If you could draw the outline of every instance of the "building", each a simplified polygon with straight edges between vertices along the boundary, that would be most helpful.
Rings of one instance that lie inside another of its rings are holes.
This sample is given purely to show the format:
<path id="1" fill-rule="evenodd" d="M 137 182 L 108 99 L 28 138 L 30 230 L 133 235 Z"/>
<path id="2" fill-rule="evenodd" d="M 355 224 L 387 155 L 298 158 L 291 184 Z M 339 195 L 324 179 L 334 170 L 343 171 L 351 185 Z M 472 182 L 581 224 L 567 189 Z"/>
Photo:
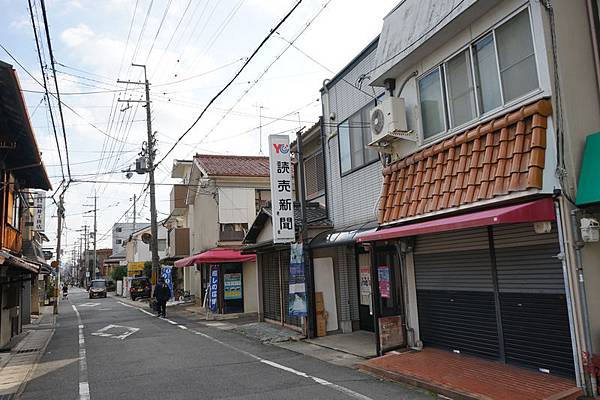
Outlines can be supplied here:
<path id="1" fill-rule="evenodd" d="M 39 256 L 38 242 L 35 232 L 25 225 L 30 222 L 33 212 L 31 211 L 29 189 L 51 190 L 51 185 L 41 159 L 17 76 L 11 65 L 0 61 L 0 125 L 3 129 L 0 133 L 0 148 L 3 155 L 0 161 L 0 178 L 2 182 L 0 189 L 0 262 L 0 348 L 10 346 L 11 340 L 21 332 L 23 324 L 27 322 L 31 311 L 32 283 L 37 287 L 38 274 L 41 272 L 43 261 L 34 256 Z M 24 249 L 24 242 L 29 249 Z"/>
<path id="2" fill-rule="evenodd" d="M 381 34 L 352 63 L 323 87 L 323 119 L 327 122 L 324 135 L 329 199 L 329 213 L 336 229 L 347 224 L 377 222 L 377 231 L 358 232 L 345 247 L 358 264 L 360 287 L 358 318 L 369 309 L 377 336 L 384 328 L 388 343 L 377 340 L 379 354 L 397 348 L 419 349 L 433 347 L 497 360 L 504 363 L 569 377 L 591 393 L 596 383 L 584 367 L 584 357 L 600 345 L 600 320 L 594 313 L 584 314 L 588 307 L 599 302 L 598 243 L 579 243 L 579 218 L 598 219 L 597 171 L 591 181 L 583 168 L 584 191 L 576 192 L 586 137 L 600 130 L 597 42 L 598 15 L 596 2 L 480 1 L 405 0 L 385 17 Z M 575 198 L 585 209 L 572 215 Z M 587 267 L 584 280 L 578 255 Z M 369 132 L 358 128 L 370 124 Z M 355 321 L 356 309 L 349 319 Z"/>
<path id="3" fill-rule="evenodd" d="M 140 223 L 136 224 L 132 223 L 118 223 L 113 224 L 112 231 L 112 256 L 123 256 L 126 252 L 125 244 L 129 238 L 132 233 L 140 229 L 149 225 L 145 223 Z"/>
<path id="4" fill-rule="evenodd" d="M 132 233 L 128 239 L 124 243 L 126 250 L 126 255 L 125 259 L 128 269 L 128 276 L 142 276 L 144 271 L 144 262 L 152 262 L 152 239 L 150 225 Z M 158 231 L 158 251 L 159 259 L 165 258 L 166 253 L 167 229 L 163 226 L 162 221 L 157 223 Z"/>
<path id="5" fill-rule="evenodd" d="M 171 196 L 171 216 L 165 224 L 169 230 L 169 257 L 175 261 L 175 267 L 182 267 L 184 290 L 194 294 L 201 302 L 209 284 L 212 273 L 219 274 L 219 281 L 224 283 L 219 288 L 218 312 L 258 312 L 257 275 L 256 262 L 251 258 L 241 255 L 239 251 L 243 238 L 262 206 L 270 199 L 268 157 L 208 155 L 196 155 L 192 161 L 174 161 L 172 176 L 182 178 L 182 184 L 174 186 Z M 181 259 L 185 249 L 189 242 L 189 256 Z M 185 240 L 185 233 L 189 234 L 189 240 Z M 209 265 L 219 265 L 216 269 Z M 236 289 L 241 285 L 241 293 Z M 236 290 L 227 290 L 235 286 Z M 210 262 L 204 261 L 206 257 Z"/>

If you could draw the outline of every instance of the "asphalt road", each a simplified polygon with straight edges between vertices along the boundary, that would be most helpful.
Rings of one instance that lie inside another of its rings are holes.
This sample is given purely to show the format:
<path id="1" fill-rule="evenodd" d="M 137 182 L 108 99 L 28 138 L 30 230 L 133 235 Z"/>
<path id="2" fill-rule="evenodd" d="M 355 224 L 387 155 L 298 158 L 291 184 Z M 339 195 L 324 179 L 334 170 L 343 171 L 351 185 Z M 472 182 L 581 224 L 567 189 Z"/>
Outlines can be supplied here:
<path id="1" fill-rule="evenodd" d="M 297 399 L 301 400 L 318 399 L 432 399 L 427 394 L 397 384 L 382 381 L 352 369 L 334 365 L 275 346 L 265 345 L 235 333 L 208 327 L 181 316 L 176 316 L 160 319 L 149 314 L 147 309 L 140 310 L 115 298 L 89 300 L 85 291 L 72 291 L 67 301 L 61 302 L 55 333 L 22 396 L 23 399 L 65 400 L 74 399 L 144 399 Z"/>

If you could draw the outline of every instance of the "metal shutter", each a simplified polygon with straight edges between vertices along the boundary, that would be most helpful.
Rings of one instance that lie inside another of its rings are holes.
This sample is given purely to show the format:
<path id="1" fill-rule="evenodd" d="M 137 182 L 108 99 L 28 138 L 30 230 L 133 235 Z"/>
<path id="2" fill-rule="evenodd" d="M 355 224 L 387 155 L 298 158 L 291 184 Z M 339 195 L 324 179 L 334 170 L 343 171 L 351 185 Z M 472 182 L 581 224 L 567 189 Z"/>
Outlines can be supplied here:
<path id="1" fill-rule="evenodd" d="M 445 348 L 492 358 L 499 358 L 499 348 L 491 265 L 489 252 L 488 235 L 486 227 L 455 232 L 419 236 L 417 239 L 414 258 L 420 331 L 421 339 L 425 345 Z"/>
<path id="2" fill-rule="evenodd" d="M 278 259 L 278 253 L 260 254 L 260 265 L 262 269 L 263 305 L 263 310 L 264 318 L 279 321 L 281 320 L 280 288 Z"/>
<path id="3" fill-rule="evenodd" d="M 555 225 L 550 234 L 535 234 L 531 223 L 505 226 L 500 229 L 494 228 L 494 241 L 495 245 L 506 361 L 511 363 L 548 370 L 554 373 L 574 376 L 574 367 L 568 314 L 564 290 L 564 282 L 562 264 L 556 257 L 560 252 Z"/>

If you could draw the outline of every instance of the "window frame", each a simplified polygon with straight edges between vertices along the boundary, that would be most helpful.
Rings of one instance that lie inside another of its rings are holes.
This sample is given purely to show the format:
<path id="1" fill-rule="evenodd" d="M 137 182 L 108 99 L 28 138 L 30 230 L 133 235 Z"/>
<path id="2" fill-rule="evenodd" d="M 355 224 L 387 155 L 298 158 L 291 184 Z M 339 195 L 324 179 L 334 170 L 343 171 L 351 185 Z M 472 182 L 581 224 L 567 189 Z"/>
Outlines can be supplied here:
<path id="1" fill-rule="evenodd" d="M 321 148 L 319 148 L 308 155 L 304 157 L 304 161 L 305 167 L 307 161 L 320 156 L 322 160 L 323 168 L 323 187 L 319 190 L 313 193 L 308 193 L 308 189 L 307 184 L 308 180 L 306 178 L 306 167 L 304 169 L 304 175 L 305 173 L 304 182 L 306 196 L 306 200 L 309 201 L 313 200 L 325 194 L 326 179 L 325 174 L 326 176 L 325 165 L 325 160 L 323 152 Z M 317 184 L 318 182 L 318 176 L 317 178 Z"/>
<path id="2" fill-rule="evenodd" d="M 536 36 L 534 31 L 532 10 L 530 5 L 526 4 L 514 10 L 491 27 L 445 58 L 440 62 L 417 77 L 416 88 L 419 107 L 419 118 L 420 132 L 419 137 L 421 145 L 429 145 L 444 137 L 450 136 L 503 110 L 508 109 L 538 94 L 543 91 L 542 77 L 540 75 L 539 50 L 536 46 Z M 536 71 L 537 87 L 509 101 L 506 101 L 500 69 L 500 64 L 496 34 L 496 30 L 524 11 L 527 11 L 529 22 L 529 32 L 531 36 Z M 450 112 L 450 98 L 447 80 L 446 66 L 448 62 L 468 49 L 469 53 L 471 73 L 473 81 L 473 89 L 475 101 L 476 117 L 462 124 L 453 127 Z M 498 80 L 501 105 L 482 113 L 478 91 L 478 84 L 474 56 L 474 45 L 489 35 L 492 35 Z M 442 85 L 442 94 L 444 109 L 445 130 L 428 137 L 424 137 L 424 129 L 419 82 L 436 69 L 440 70 Z"/>
<path id="3" fill-rule="evenodd" d="M 383 94 L 370 101 L 366 104 L 350 115 L 344 120 L 337 125 L 338 153 L 338 165 L 341 178 L 349 175 L 361 169 L 371 165 L 379 161 L 380 159 L 377 155 L 373 160 L 367 161 L 358 166 L 352 166 L 352 160 L 350 159 L 350 164 L 351 168 L 346 171 L 342 171 L 341 143 L 340 127 L 347 122 L 356 115 L 360 115 L 366 107 L 375 107 L 378 103 L 379 99 L 385 95 Z M 364 143 L 364 134 L 361 134 L 361 141 L 363 141 L 363 158 L 366 159 L 367 151 L 367 147 L 368 143 Z M 352 147 L 350 143 L 350 158 L 352 151 Z M 349 133 L 350 135 L 350 128 Z"/>

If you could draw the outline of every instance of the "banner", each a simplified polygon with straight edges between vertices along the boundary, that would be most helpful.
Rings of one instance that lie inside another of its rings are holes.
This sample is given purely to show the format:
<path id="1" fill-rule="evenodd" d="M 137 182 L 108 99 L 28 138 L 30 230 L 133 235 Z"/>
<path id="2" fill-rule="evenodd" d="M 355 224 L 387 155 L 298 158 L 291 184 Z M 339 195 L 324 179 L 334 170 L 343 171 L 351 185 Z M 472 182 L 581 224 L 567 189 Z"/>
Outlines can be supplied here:
<path id="1" fill-rule="evenodd" d="M 241 273 L 228 273 L 224 275 L 224 299 L 242 299 L 242 280 Z"/>
<path id="2" fill-rule="evenodd" d="M 170 266 L 164 266 L 162 267 L 161 268 L 161 275 L 165 282 L 168 286 L 170 290 L 171 296 L 172 299 L 174 296 L 173 290 L 172 271 L 172 267 Z"/>
<path id="3" fill-rule="evenodd" d="M 272 214 L 273 236 L 273 243 L 292 243 L 295 239 L 294 216 L 292 195 L 291 162 L 289 140 L 288 135 L 269 135 L 269 155 L 271 194 Z"/>
<path id="4" fill-rule="evenodd" d="M 307 316 L 307 301 L 305 279 L 303 245 L 300 243 L 292 243 L 290 246 L 290 266 L 289 283 L 288 306 L 288 312 L 290 316 Z"/>
<path id="5" fill-rule="evenodd" d="M 218 266 L 211 266 L 210 273 L 210 300 L 209 307 L 212 312 L 218 312 L 218 285 L 219 285 L 218 281 L 219 271 Z"/>
<path id="6" fill-rule="evenodd" d="M 34 202 L 34 230 L 41 232 L 45 232 L 45 215 L 46 193 L 44 192 L 33 192 Z"/>

